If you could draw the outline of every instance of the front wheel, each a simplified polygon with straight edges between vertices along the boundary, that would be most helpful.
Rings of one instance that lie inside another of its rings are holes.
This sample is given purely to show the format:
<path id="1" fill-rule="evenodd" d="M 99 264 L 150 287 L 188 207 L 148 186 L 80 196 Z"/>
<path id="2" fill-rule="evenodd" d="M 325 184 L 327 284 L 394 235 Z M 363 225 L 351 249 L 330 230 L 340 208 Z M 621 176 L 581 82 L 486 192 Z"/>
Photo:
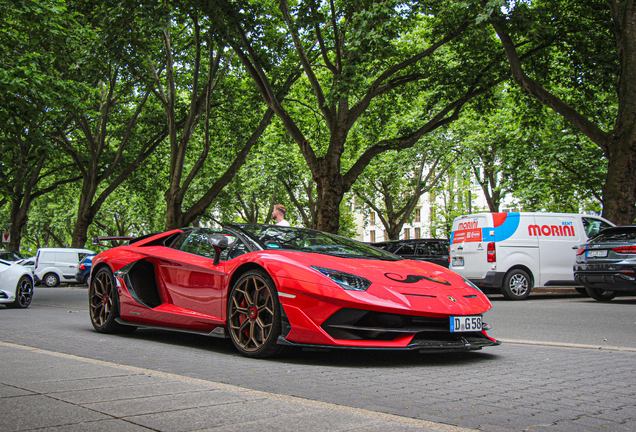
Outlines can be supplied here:
<path id="1" fill-rule="evenodd" d="M 615 291 L 609 290 L 605 290 L 596 288 L 586 287 L 586 290 L 589 296 L 598 301 L 603 302 L 608 302 L 615 298 L 617 294 Z"/>
<path id="2" fill-rule="evenodd" d="M 14 302 L 6 305 L 7 307 L 12 308 L 27 308 L 30 304 L 32 299 L 33 293 L 33 283 L 30 277 L 26 276 L 22 276 L 17 284 L 15 298 Z"/>
<path id="3" fill-rule="evenodd" d="M 102 267 L 91 280 L 89 291 L 89 311 L 92 324 L 96 331 L 102 333 L 129 333 L 135 330 L 137 327 L 125 326 L 120 324 L 115 321 L 119 316 L 119 300 L 117 288 L 114 277 L 109 267 Z"/>
<path id="4" fill-rule="evenodd" d="M 279 301 L 274 283 L 266 272 L 259 270 L 253 270 L 244 274 L 233 286 L 228 298 L 228 328 L 232 342 L 238 351 L 245 356 L 255 358 L 262 358 L 271 357 L 282 352 L 284 347 L 277 345 L 277 340 L 281 332 L 281 314 Z"/>
<path id="5" fill-rule="evenodd" d="M 525 300 L 529 295 L 532 287 L 532 283 L 528 273 L 520 269 L 513 269 L 507 273 L 504 279 L 504 284 L 502 288 L 502 293 L 506 299 L 513 300 Z"/>

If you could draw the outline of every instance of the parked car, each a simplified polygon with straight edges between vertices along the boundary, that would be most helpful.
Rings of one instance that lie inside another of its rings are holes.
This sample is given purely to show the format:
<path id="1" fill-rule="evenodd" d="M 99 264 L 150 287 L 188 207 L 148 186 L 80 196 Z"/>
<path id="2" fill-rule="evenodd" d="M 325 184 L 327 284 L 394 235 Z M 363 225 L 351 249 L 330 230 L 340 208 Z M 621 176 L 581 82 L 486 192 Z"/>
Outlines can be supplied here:
<path id="1" fill-rule="evenodd" d="M 4 304 L 9 308 L 27 308 L 31 302 L 33 294 L 33 284 L 32 271 L 29 269 L 11 261 L 0 260 L 0 304 Z"/>
<path id="2" fill-rule="evenodd" d="M 290 347 L 380 349 L 431 351 L 470 351 L 501 344 L 486 333 L 489 326 L 483 322 L 483 315 L 493 306 L 484 294 L 461 276 L 437 265 L 405 259 L 351 239 L 310 229 L 254 224 L 235 224 L 216 230 L 205 228 L 183 228 L 130 240 L 129 245 L 117 247 L 102 252 L 94 258 L 89 290 L 89 312 L 92 325 L 99 333 L 127 333 L 138 327 L 161 328 L 229 338 L 242 355 L 257 358 L 275 356 Z"/>
<path id="3" fill-rule="evenodd" d="M 24 267 L 31 268 L 29 269 L 33 270 L 35 266 L 36 257 L 34 256 L 15 261 Z"/>
<path id="4" fill-rule="evenodd" d="M 0 259 L 11 262 L 20 260 L 25 258 L 22 255 L 17 252 L 13 251 L 0 251 Z"/>
<path id="5" fill-rule="evenodd" d="M 431 262 L 445 267 L 449 267 L 449 247 L 450 243 L 448 239 L 435 239 L 429 238 L 427 239 L 415 239 L 388 241 L 383 242 L 371 243 L 374 246 L 403 257 L 409 259 Z"/>
<path id="6" fill-rule="evenodd" d="M 574 267 L 575 280 L 585 286 L 588 294 L 597 301 L 610 301 L 619 293 L 627 293 L 636 295 L 636 226 L 622 226 L 605 229 L 588 242 L 579 246 L 576 252 L 576 263 Z"/>
<path id="7" fill-rule="evenodd" d="M 56 287 L 60 282 L 71 283 L 76 283 L 75 276 L 77 272 L 78 263 L 87 255 L 94 255 L 93 251 L 87 249 L 67 248 L 41 248 L 37 250 L 34 272 L 34 278 L 49 287 Z"/>
<path id="8" fill-rule="evenodd" d="M 528 297 L 533 286 L 577 286 L 572 270 L 576 257 L 573 248 L 599 233 L 602 229 L 611 227 L 615 224 L 600 217 L 582 214 L 530 212 L 512 212 L 508 213 L 481 213 L 456 217 L 452 229 L 450 255 L 451 259 L 450 268 L 471 281 L 484 291 L 501 293 L 509 300 L 523 300 Z"/>
<path id="9" fill-rule="evenodd" d="M 78 267 L 78 271 L 75 276 L 76 281 L 81 284 L 87 283 L 90 273 L 92 265 L 92 259 L 97 255 L 93 254 L 94 255 L 87 255 L 79 262 Z"/>

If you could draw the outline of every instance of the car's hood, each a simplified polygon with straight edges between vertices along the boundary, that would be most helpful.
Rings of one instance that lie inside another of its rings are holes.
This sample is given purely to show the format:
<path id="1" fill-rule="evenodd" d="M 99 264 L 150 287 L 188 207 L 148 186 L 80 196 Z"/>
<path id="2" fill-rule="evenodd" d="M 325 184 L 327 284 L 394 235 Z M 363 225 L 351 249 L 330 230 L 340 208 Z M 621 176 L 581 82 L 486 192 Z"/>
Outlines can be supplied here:
<path id="1" fill-rule="evenodd" d="M 398 309 L 425 312 L 429 314 L 453 314 L 462 315 L 479 314 L 491 309 L 492 305 L 484 294 L 458 274 L 450 270 L 432 263 L 410 260 L 389 261 L 369 259 L 343 258 L 320 254 L 283 252 L 282 255 L 286 255 L 294 261 L 304 262 L 310 271 L 288 275 L 288 277 L 322 285 L 337 286 L 337 284 L 321 273 L 316 267 L 348 273 L 367 279 L 372 284 L 364 291 L 346 290 L 339 288 L 334 292 L 338 295 L 350 296 L 384 306 Z"/>

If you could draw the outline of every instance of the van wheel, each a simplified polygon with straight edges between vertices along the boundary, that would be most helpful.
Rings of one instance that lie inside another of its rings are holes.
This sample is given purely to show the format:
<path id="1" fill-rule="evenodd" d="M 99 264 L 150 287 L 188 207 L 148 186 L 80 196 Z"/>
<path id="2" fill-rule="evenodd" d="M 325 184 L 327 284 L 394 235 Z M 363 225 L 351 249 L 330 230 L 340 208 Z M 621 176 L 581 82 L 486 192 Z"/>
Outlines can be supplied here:
<path id="1" fill-rule="evenodd" d="M 578 287 L 574 289 L 580 294 L 585 296 L 589 296 L 588 295 L 586 288 L 585 288 Z"/>
<path id="2" fill-rule="evenodd" d="M 615 291 L 586 287 L 586 290 L 590 297 L 598 301 L 603 302 L 608 302 L 615 298 L 617 294 Z"/>
<path id="3" fill-rule="evenodd" d="M 59 277 L 54 273 L 48 273 L 43 277 L 43 281 L 46 286 L 51 287 L 55 287 L 59 285 L 60 281 L 59 282 Z"/>
<path id="4" fill-rule="evenodd" d="M 518 269 L 514 269 L 507 273 L 504 279 L 504 284 L 502 288 L 502 293 L 507 300 L 524 300 L 529 296 L 532 286 L 530 277 L 525 271 Z"/>

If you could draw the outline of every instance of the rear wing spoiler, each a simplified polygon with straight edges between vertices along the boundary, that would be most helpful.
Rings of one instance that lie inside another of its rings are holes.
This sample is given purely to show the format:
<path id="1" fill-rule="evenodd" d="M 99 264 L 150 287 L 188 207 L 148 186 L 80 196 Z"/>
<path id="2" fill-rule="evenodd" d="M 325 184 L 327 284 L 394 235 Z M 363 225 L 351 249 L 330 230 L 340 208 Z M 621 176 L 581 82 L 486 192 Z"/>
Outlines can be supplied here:
<path id="1" fill-rule="evenodd" d="M 105 247 L 111 247 L 114 245 L 106 245 L 101 242 L 105 241 L 123 241 L 127 242 L 136 238 L 138 237 L 128 236 L 109 236 L 103 237 L 97 236 L 93 236 L 91 240 L 91 242 L 93 245 Z"/>

